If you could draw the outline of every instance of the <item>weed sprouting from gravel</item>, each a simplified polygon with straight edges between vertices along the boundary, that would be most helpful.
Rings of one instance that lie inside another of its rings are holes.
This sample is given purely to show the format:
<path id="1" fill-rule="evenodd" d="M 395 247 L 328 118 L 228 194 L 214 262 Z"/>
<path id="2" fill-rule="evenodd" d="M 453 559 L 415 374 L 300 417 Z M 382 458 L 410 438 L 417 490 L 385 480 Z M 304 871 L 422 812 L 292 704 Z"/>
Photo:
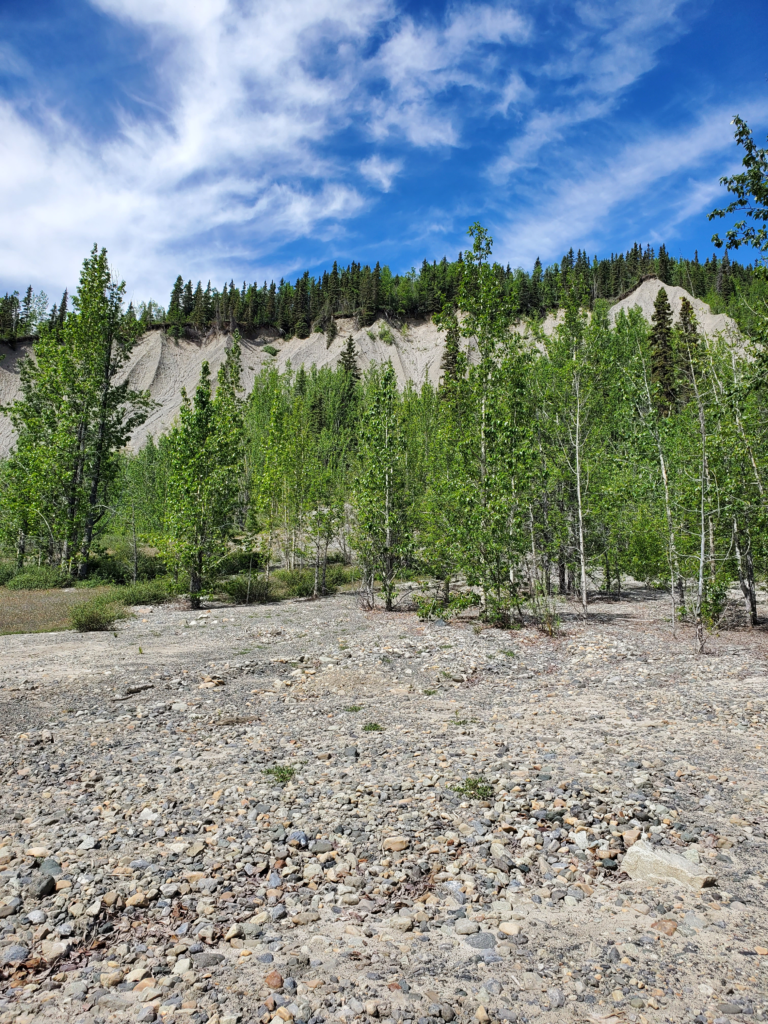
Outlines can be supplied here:
<path id="1" fill-rule="evenodd" d="M 451 787 L 454 792 L 472 799 L 484 801 L 489 799 L 493 796 L 494 792 L 493 786 L 485 781 L 482 777 L 467 777 L 464 782 L 456 786 Z"/>
<path id="2" fill-rule="evenodd" d="M 384 730 L 384 727 L 378 723 L 373 722 L 369 722 L 363 727 L 363 731 L 368 732 L 380 732 Z"/>
<path id="3" fill-rule="evenodd" d="M 438 691 L 437 689 L 429 688 L 423 690 L 424 695 L 430 696 L 435 695 Z"/>
<path id="4" fill-rule="evenodd" d="M 354 713 L 358 712 L 362 709 L 362 705 L 349 705 L 344 708 L 344 711 L 350 713 Z"/>
<path id="5" fill-rule="evenodd" d="M 296 773 L 296 769 L 290 766 L 276 765 L 263 770 L 262 774 L 270 776 L 280 783 L 286 783 L 290 781 Z"/>

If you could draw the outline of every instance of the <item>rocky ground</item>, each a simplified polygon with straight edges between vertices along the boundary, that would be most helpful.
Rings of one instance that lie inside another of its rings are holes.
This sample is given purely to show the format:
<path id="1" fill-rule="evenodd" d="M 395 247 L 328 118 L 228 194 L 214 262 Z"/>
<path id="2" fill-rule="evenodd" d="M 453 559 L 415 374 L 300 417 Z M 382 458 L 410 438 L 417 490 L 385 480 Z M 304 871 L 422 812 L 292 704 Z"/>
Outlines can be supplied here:
<path id="1" fill-rule="evenodd" d="M 444 1021 L 660 1021 L 768 1020 L 766 695 L 768 691 L 768 635 L 738 630 L 711 639 L 706 656 L 693 657 L 690 634 L 672 636 L 665 602 L 639 590 L 623 602 L 595 605 L 587 625 L 565 614 L 562 634 L 551 639 L 532 628 L 504 632 L 472 622 L 422 624 L 411 614 L 363 613 L 353 595 L 260 608 L 142 609 L 113 634 L 53 634 L 0 638 L 0 1023 L 154 1021 L 216 1024 L 345 1021 L 428 1024 Z"/>

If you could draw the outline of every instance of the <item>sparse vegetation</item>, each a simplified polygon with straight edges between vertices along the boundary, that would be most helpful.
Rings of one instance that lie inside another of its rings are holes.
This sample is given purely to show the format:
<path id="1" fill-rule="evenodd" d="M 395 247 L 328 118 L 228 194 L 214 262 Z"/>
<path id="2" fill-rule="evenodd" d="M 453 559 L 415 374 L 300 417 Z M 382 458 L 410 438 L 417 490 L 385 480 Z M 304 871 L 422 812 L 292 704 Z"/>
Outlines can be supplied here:
<path id="1" fill-rule="evenodd" d="M 7 634 L 51 632 L 73 628 L 71 613 L 76 606 L 86 603 L 93 599 L 93 591 L 53 589 L 55 590 L 27 590 L 11 591 L 5 590 L 0 598 L 0 635 Z"/>
<path id="2" fill-rule="evenodd" d="M 380 732 L 384 730 L 384 727 L 378 723 L 372 722 L 368 722 L 363 727 L 363 732 Z"/>
<path id="3" fill-rule="evenodd" d="M 276 782 L 283 784 L 290 782 L 296 773 L 297 769 L 289 766 L 277 765 L 264 769 L 262 774 L 272 777 Z"/>
<path id="4" fill-rule="evenodd" d="M 485 801 L 490 799 L 494 793 L 494 788 L 481 777 L 467 777 L 464 782 L 450 788 L 456 793 L 474 800 Z"/>
<path id="5" fill-rule="evenodd" d="M 364 707 L 360 705 L 356 705 L 352 704 L 354 705 L 349 705 L 344 708 L 344 711 L 350 713 L 355 713 L 361 711 Z"/>

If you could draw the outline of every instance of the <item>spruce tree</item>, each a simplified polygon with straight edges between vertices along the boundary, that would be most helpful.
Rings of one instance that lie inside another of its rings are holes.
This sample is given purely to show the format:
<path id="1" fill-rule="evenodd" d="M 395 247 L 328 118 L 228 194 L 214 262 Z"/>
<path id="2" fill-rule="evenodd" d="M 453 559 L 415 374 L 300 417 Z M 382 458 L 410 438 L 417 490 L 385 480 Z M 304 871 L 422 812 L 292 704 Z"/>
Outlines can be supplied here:
<path id="1" fill-rule="evenodd" d="M 460 363 L 461 359 L 460 344 L 460 331 L 455 312 L 450 307 L 445 306 L 439 318 L 434 319 L 446 330 L 445 346 L 441 362 L 442 380 L 445 385 L 455 382 L 460 375 Z"/>
<path id="2" fill-rule="evenodd" d="M 656 398 L 657 408 L 661 415 L 668 416 L 675 405 L 675 365 L 672 322 L 672 313 L 666 289 L 660 288 L 654 304 L 654 312 L 652 316 L 652 327 L 649 339 L 652 355 L 652 380 L 656 387 Z"/>
<path id="3" fill-rule="evenodd" d="M 182 299 L 184 287 L 184 283 L 180 274 L 176 280 L 171 293 L 167 316 L 168 328 L 168 334 L 173 337 L 177 338 L 181 337 L 183 320 Z"/>
<path id="4" fill-rule="evenodd" d="M 343 369 L 350 379 L 356 382 L 360 380 L 361 376 L 357 361 L 357 356 L 354 341 L 350 334 L 347 339 L 339 361 L 339 366 Z"/>

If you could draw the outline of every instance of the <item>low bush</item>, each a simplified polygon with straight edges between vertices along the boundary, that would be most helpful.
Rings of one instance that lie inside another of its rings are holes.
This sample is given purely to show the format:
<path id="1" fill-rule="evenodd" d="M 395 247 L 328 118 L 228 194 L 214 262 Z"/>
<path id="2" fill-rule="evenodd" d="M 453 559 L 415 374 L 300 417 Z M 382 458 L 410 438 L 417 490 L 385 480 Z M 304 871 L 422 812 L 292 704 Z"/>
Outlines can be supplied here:
<path id="1" fill-rule="evenodd" d="M 14 575 L 5 585 L 9 590 L 42 590 L 58 588 L 71 585 L 71 579 L 60 568 L 51 566 L 32 566 Z"/>
<path id="2" fill-rule="evenodd" d="M 311 566 L 303 568 L 276 570 L 273 575 L 277 597 L 311 597 L 314 593 L 315 568 Z M 334 594 L 338 588 L 355 579 L 355 570 L 336 563 L 330 563 L 326 565 L 325 584 L 325 594 Z"/>
<path id="3" fill-rule="evenodd" d="M 270 600 L 271 595 L 269 582 L 263 577 L 251 574 L 250 581 L 247 573 L 221 581 L 217 587 L 239 604 L 264 603 Z"/>
<path id="4" fill-rule="evenodd" d="M 314 568 L 304 568 L 302 569 L 286 569 L 278 570 L 274 573 L 274 577 L 287 597 L 311 597 L 314 592 Z"/>
<path id="5" fill-rule="evenodd" d="M 126 605 L 155 605 L 162 604 L 172 599 L 178 594 L 179 590 L 172 577 L 161 577 L 156 579 L 130 584 L 119 591 L 119 599 Z"/>
<path id="6" fill-rule="evenodd" d="M 126 618 L 128 614 L 125 608 L 120 601 L 116 599 L 114 594 L 107 593 L 99 595 L 72 608 L 70 612 L 70 619 L 73 628 L 80 632 L 103 631 L 112 629 L 118 619 Z"/>
<path id="7" fill-rule="evenodd" d="M 17 573 L 16 567 L 10 564 L 0 564 L 0 586 L 5 586 Z"/>
<path id="8" fill-rule="evenodd" d="M 247 575 L 249 571 L 254 575 L 264 568 L 264 558 L 262 553 L 257 551 L 253 552 L 240 550 L 233 550 L 222 559 L 218 566 L 218 572 L 221 577 L 227 577 L 242 574 Z"/>

